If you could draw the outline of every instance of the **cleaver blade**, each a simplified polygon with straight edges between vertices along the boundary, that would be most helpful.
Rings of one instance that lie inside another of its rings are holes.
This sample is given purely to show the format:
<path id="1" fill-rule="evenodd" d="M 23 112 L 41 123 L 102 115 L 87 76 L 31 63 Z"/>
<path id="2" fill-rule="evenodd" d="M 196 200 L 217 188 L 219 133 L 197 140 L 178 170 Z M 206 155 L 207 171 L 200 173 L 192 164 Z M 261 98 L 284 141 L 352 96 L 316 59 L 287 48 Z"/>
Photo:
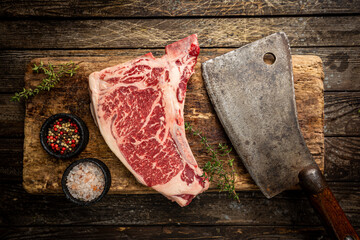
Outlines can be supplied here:
<path id="1" fill-rule="evenodd" d="M 289 42 L 285 34 L 280 32 L 271 35 L 218 57 L 207 61 L 202 64 L 203 76 L 209 97 L 224 128 L 233 145 L 251 176 L 265 196 L 270 198 L 285 190 L 290 188 L 299 182 L 298 174 L 301 170 L 310 165 L 316 165 L 307 147 L 299 127 L 297 119 L 291 58 Z M 266 57 L 270 58 L 269 61 L 275 61 L 266 63 Z"/>
<path id="2" fill-rule="evenodd" d="M 233 145 L 251 176 L 265 196 L 270 198 L 298 183 L 306 192 L 311 204 L 321 218 L 327 230 L 334 238 L 344 240 L 360 240 L 359 237 L 336 200 L 314 160 L 307 147 L 299 127 L 297 117 L 291 59 L 289 42 L 285 34 L 280 32 L 271 35 L 223 55 L 207 61 L 202 64 L 202 73 L 209 97 L 223 126 Z"/>

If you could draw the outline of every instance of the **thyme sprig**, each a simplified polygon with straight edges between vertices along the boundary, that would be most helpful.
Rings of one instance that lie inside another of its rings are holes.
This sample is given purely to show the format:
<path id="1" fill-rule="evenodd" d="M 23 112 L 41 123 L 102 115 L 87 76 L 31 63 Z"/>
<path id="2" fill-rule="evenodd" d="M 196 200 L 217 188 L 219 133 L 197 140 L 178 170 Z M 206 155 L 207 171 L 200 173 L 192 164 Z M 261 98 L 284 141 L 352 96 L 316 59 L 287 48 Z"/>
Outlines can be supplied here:
<path id="1" fill-rule="evenodd" d="M 46 66 L 41 60 L 40 65 L 34 64 L 33 71 L 37 73 L 44 73 L 46 78 L 43 78 L 40 84 L 33 89 L 30 88 L 28 89 L 23 88 L 22 92 L 18 92 L 9 100 L 14 101 L 19 101 L 22 99 L 27 99 L 36 95 L 41 91 L 50 91 L 56 84 L 60 82 L 61 78 L 66 77 L 71 77 L 75 75 L 79 65 L 74 63 L 71 61 L 64 64 L 54 65 L 49 62 Z"/>
<path id="2" fill-rule="evenodd" d="M 239 197 L 235 190 L 235 177 L 234 160 L 230 155 L 230 153 L 233 150 L 226 145 L 228 144 L 222 144 L 220 143 L 215 147 L 210 144 L 207 139 L 201 132 L 194 129 L 189 123 L 185 123 L 185 130 L 189 132 L 193 135 L 199 137 L 202 145 L 203 145 L 210 156 L 210 160 L 207 162 L 203 168 L 204 174 L 201 176 L 203 177 L 211 182 L 217 182 L 217 186 L 220 192 L 224 191 L 228 192 L 229 196 L 238 201 L 239 203 Z M 227 165 L 230 169 L 230 171 L 227 170 Z"/>

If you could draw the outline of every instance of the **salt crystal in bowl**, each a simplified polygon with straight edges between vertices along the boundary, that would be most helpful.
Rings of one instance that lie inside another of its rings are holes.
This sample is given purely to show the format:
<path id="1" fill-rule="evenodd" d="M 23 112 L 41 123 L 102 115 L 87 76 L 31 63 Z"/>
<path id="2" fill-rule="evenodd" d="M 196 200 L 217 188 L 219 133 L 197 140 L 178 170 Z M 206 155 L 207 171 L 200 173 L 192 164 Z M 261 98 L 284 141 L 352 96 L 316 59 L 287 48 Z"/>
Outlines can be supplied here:
<path id="1" fill-rule="evenodd" d="M 73 202 L 80 205 L 89 205 L 98 201 L 104 197 L 108 191 L 110 187 L 111 183 L 111 178 L 109 170 L 105 164 L 101 161 L 97 159 L 93 158 L 86 158 L 73 162 L 65 171 L 62 178 L 62 187 L 65 194 L 68 199 Z"/>

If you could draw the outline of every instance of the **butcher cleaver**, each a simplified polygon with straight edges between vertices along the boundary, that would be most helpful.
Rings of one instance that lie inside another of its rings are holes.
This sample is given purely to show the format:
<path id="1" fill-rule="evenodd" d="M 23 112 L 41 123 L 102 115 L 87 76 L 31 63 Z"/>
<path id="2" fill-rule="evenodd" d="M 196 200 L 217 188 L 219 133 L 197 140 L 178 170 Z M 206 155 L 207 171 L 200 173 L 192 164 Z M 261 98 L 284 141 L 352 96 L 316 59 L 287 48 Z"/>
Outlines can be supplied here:
<path id="1" fill-rule="evenodd" d="M 276 33 L 223 55 L 207 61 L 202 64 L 202 72 L 209 97 L 224 128 L 233 145 L 251 176 L 265 196 L 270 198 L 299 183 L 307 193 L 311 203 L 320 215 L 327 229 L 339 239 L 359 239 L 325 181 L 323 176 L 307 147 L 299 127 L 296 110 L 291 58 L 289 43 L 285 33 Z"/>

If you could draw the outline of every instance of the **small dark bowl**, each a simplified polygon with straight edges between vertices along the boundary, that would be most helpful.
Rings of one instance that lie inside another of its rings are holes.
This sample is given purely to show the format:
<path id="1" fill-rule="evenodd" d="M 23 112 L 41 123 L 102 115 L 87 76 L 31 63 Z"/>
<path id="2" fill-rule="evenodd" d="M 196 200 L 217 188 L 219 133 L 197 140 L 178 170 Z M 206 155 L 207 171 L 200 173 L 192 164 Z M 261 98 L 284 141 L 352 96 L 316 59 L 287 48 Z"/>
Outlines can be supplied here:
<path id="1" fill-rule="evenodd" d="M 88 143 L 89 139 L 89 132 L 87 127 L 85 123 L 78 117 L 72 114 L 62 113 L 58 113 L 60 114 L 53 115 L 46 120 L 43 124 L 40 131 L 40 140 L 41 144 L 47 153 L 56 158 L 61 159 L 66 159 L 71 158 L 81 153 L 85 148 Z M 77 147 L 74 151 L 67 154 L 62 154 L 53 152 L 51 148 L 51 147 L 47 145 L 47 138 L 46 138 L 48 130 L 50 126 L 55 120 L 60 119 L 58 118 L 69 119 L 70 119 L 76 123 L 79 129 L 78 130 L 80 135 L 80 139 L 79 143 Z"/>
<path id="2" fill-rule="evenodd" d="M 106 195 L 110 188 L 111 184 L 111 177 L 110 172 L 107 166 L 101 161 L 97 159 L 93 158 L 84 158 L 86 159 L 81 159 L 74 162 L 68 166 L 63 175 L 61 182 L 63 191 L 64 191 L 66 198 L 75 203 L 79 205 L 86 206 L 94 203 L 99 201 L 100 200 Z M 104 174 L 105 184 L 104 189 L 100 196 L 90 201 L 83 201 L 73 197 L 70 193 L 66 185 L 66 180 L 68 175 L 72 168 L 79 164 L 85 162 L 89 162 L 93 163 L 99 167 L 103 173 Z"/>

